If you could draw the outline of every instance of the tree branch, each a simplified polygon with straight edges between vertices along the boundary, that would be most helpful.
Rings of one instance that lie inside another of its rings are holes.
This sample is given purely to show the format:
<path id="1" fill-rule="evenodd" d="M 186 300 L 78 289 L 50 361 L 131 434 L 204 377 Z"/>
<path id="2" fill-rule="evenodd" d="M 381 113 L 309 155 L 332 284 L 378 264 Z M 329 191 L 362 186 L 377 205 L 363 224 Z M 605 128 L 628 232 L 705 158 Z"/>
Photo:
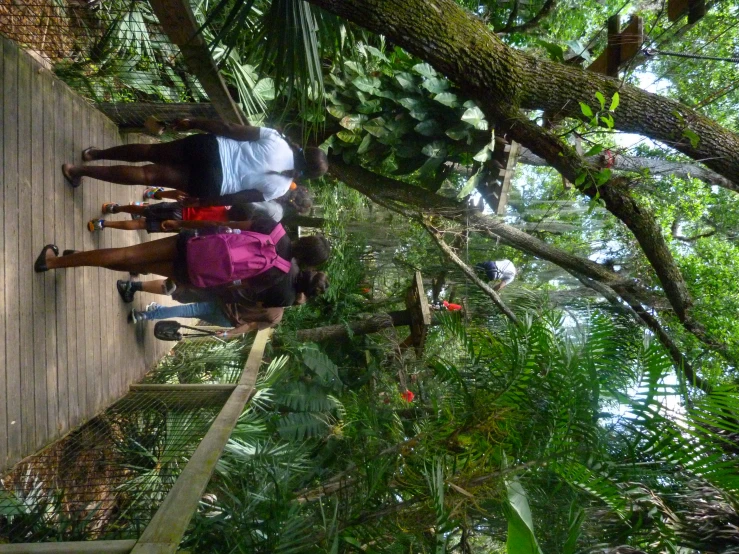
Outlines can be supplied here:
<path id="1" fill-rule="evenodd" d="M 504 29 L 494 31 L 497 33 L 503 33 L 524 32 L 534 27 L 556 7 L 556 0 L 547 0 L 537 14 L 531 20 L 519 25 L 511 25 L 516 18 L 513 11 Z M 518 2 L 516 2 L 516 7 L 518 7 Z"/>
<path id="2" fill-rule="evenodd" d="M 517 326 L 519 322 L 515 315 L 505 304 L 497 293 L 488 284 L 484 282 L 478 277 L 473 269 L 457 256 L 451 247 L 447 245 L 440 233 L 434 228 L 422 219 L 418 223 L 424 227 L 447 257 L 465 273 L 493 302 L 501 311 L 505 315 Z"/>

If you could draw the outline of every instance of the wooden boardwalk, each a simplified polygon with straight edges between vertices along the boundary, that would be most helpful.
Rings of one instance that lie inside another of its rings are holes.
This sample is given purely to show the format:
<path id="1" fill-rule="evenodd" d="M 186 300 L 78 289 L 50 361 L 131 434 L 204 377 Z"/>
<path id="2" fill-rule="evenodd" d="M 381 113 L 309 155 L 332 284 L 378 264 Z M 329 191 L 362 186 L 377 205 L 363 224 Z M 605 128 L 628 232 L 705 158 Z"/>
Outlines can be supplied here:
<path id="1" fill-rule="evenodd" d="M 104 231 L 93 235 L 86 230 L 85 223 L 100 214 L 100 205 L 108 200 L 124 203 L 140 199 L 142 188 L 117 186 L 88 180 L 76 191 L 66 184 L 59 169 L 64 162 L 80 162 L 80 151 L 87 146 L 110 147 L 124 142 L 115 125 L 11 42 L 0 37 L 0 284 L 0 478 L 6 469 L 97 414 L 127 391 L 129 384 L 137 381 L 173 344 L 154 340 L 151 327 L 127 325 L 127 312 L 155 299 L 141 294 L 134 305 L 124 305 L 116 292 L 115 281 L 128 275 L 95 268 L 82 268 L 35 275 L 32 264 L 43 245 L 52 242 L 61 248 L 86 249 L 127 246 L 148 239 L 145 232 Z"/>

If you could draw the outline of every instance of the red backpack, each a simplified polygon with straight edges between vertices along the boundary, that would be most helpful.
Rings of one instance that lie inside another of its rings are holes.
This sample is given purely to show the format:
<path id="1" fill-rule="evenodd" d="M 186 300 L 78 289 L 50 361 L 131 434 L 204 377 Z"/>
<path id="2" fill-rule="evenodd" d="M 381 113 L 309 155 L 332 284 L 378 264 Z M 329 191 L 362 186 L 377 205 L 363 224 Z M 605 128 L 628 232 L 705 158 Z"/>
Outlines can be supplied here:
<path id="1" fill-rule="evenodd" d="M 194 236 L 187 241 L 186 247 L 188 274 L 192 285 L 199 288 L 216 287 L 227 285 L 240 285 L 242 281 L 256 276 L 274 267 L 286 273 L 290 272 L 291 262 L 280 257 L 276 251 L 276 244 L 285 234 L 284 228 L 279 223 L 269 235 L 250 231 L 241 231 L 237 229 L 230 232 L 219 232 L 212 234 Z"/>

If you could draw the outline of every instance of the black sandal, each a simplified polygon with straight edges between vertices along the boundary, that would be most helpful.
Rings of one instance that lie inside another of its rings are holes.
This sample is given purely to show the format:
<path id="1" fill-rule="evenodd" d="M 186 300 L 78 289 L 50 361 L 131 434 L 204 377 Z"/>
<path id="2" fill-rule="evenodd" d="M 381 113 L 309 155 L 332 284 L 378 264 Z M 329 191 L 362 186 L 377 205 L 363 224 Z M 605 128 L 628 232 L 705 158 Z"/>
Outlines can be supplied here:
<path id="1" fill-rule="evenodd" d="M 91 146 L 82 151 L 81 157 L 82 161 L 87 162 L 94 161 L 93 157 L 88 157 L 92 151 L 100 150 L 97 147 Z"/>
<path id="2" fill-rule="evenodd" d="M 48 250 L 52 250 L 57 257 L 59 252 L 57 245 L 52 244 L 48 244 L 44 246 L 41 252 L 37 258 L 34 264 L 34 271 L 38 273 L 45 272 L 49 270 L 46 259 Z"/>
<path id="3" fill-rule="evenodd" d="M 71 249 L 66 249 L 62 252 L 62 256 L 65 256 L 73 254 L 78 252 L 77 250 Z"/>
<path id="4" fill-rule="evenodd" d="M 77 177 L 75 178 L 71 176 L 68 172 L 69 164 L 62 164 L 62 172 L 65 179 L 72 188 L 78 188 L 81 184 L 81 177 Z"/>

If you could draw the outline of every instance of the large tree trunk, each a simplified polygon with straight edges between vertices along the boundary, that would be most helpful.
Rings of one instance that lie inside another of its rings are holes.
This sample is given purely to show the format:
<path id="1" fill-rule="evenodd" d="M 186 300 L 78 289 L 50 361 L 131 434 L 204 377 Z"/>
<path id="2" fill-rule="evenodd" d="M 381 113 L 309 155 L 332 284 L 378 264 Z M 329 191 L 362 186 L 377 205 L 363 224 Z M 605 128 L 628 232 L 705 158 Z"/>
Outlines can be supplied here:
<path id="1" fill-rule="evenodd" d="M 430 63 L 440 72 L 452 80 L 490 116 L 516 140 L 565 174 L 573 152 L 553 147 L 554 142 L 539 140 L 520 126 L 518 108 L 544 110 L 571 117 L 582 118 L 579 101 L 596 106 L 595 92 L 600 92 L 608 98 L 618 91 L 621 103 L 615 113 L 615 129 L 646 136 L 664 143 L 703 163 L 729 180 L 732 190 L 739 190 L 739 137 L 707 118 L 679 103 L 575 66 L 556 63 L 529 55 L 507 46 L 487 28 L 484 22 L 467 12 L 452 0 L 309 0 L 309 2 L 388 38 Z M 686 131 L 699 137 L 698 142 L 687 139 Z"/>

